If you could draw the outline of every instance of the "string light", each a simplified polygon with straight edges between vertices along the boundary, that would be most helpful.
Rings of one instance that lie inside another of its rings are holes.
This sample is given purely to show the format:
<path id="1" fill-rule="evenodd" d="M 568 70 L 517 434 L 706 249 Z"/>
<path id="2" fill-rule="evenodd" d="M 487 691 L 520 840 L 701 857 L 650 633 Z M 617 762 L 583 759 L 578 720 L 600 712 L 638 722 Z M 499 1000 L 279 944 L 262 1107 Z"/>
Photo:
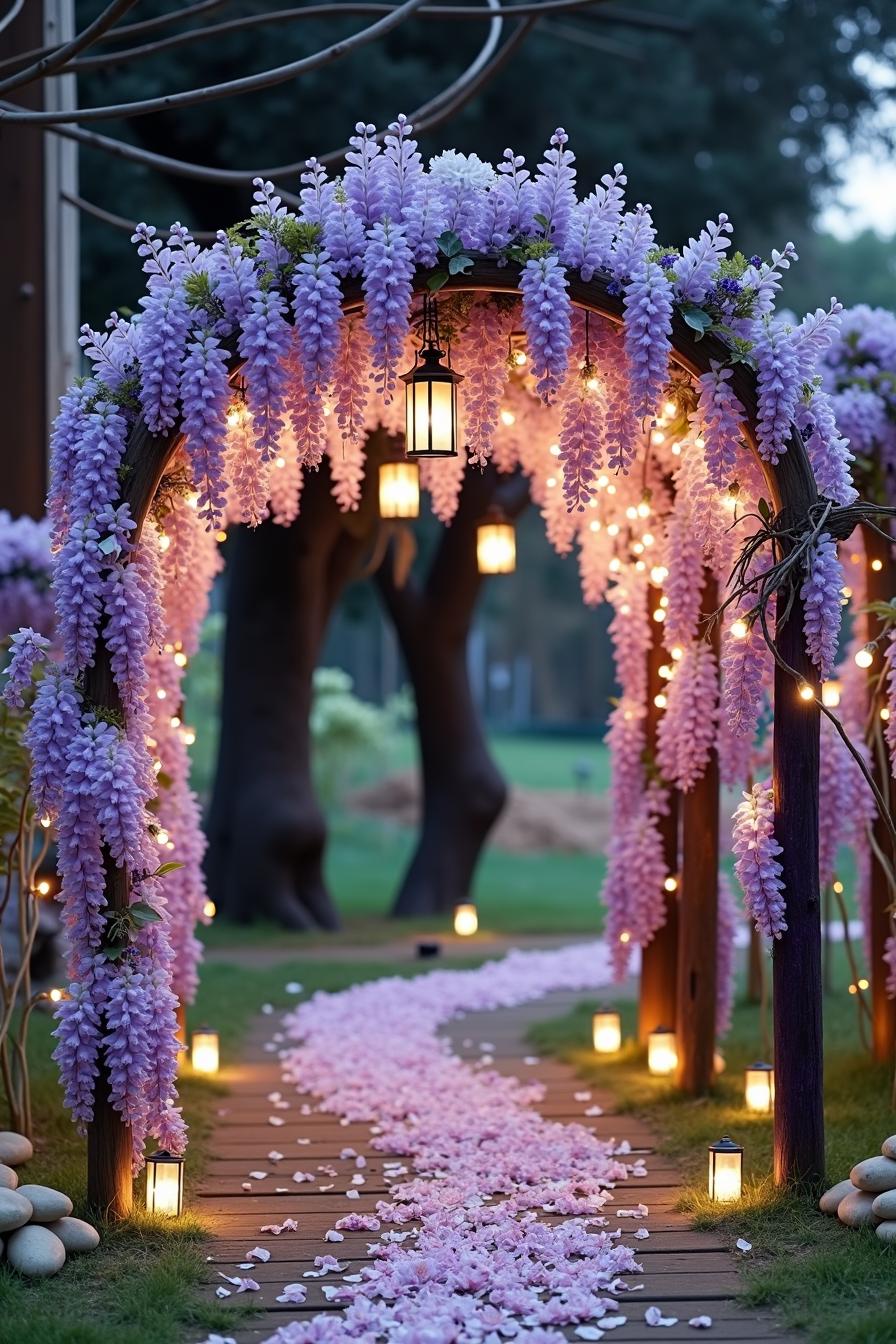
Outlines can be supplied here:
<path id="1" fill-rule="evenodd" d="M 64 991 L 60 988 L 54 988 L 49 991 L 48 996 L 51 1002 L 56 1003 L 61 1002 L 64 997 Z"/>
<path id="2" fill-rule="evenodd" d="M 799 695 L 802 700 L 807 701 L 811 701 L 816 697 L 813 689 L 810 684 L 803 682 L 799 688 Z"/>
<path id="3" fill-rule="evenodd" d="M 866 669 L 872 666 L 874 659 L 874 646 L 869 644 L 865 646 L 856 653 L 854 660 L 856 665 L 861 668 Z"/>
<path id="4" fill-rule="evenodd" d="M 890 711 L 888 707 L 885 706 L 880 708 L 879 712 L 879 716 L 881 720 L 885 722 L 889 721 L 890 717 Z"/>
<path id="5" fill-rule="evenodd" d="M 653 704 L 660 709 L 665 709 L 667 706 L 667 696 L 661 692 L 654 696 Z"/>
<path id="6" fill-rule="evenodd" d="M 733 638 L 740 640 L 747 637 L 749 630 L 748 624 L 743 618 L 739 618 L 732 622 L 730 632 Z"/>
<path id="7" fill-rule="evenodd" d="M 668 576 L 668 569 L 662 565 L 657 565 L 652 568 L 650 572 L 651 583 L 656 587 L 660 587 Z"/>
<path id="8" fill-rule="evenodd" d="M 883 567 L 883 562 L 878 558 L 873 558 L 870 565 L 872 571 L 876 572 L 880 572 Z"/>
<path id="9" fill-rule="evenodd" d="M 36 890 L 38 894 L 45 897 L 50 894 L 51 887 L 50 883 L 46 879 L 42 879 L 37 884 Z"/>
<path id="10" fill-rule="evenodd" d="M 678 888 L 678 880 L 675 876 L 669 875 L 664 882 L 664 890 L 668 893 L 674 893 Z"/>
<path id="11" fill-rule="evenodd" d="M 500 413 L 501 422 L 508 427 L 512 426 L 515 422 L 516 418 L 514 413 L 507 409 L 502 409 Z"/>
<path id="12" fill-rule="evenodd" d="M 49 829 L 52 823 L 51 819 L 48 815 L 44 815 L 39 819 L 39 823 L 41 827 L 45 829 Z"/>
<path id="13" fill-rule="evenodd" d="M 171 538 L 166 534 L 163 533 L 159 535 L 158 542 L 159 551 L 165 552 L 169 549 L 171 542 Z"/>
<path id="14" fill-rule="evenodd" d="M 627 930 L 623 930 L 619 936 L 619 940 L 620 944 L 626 945 L 630 942 L 631 938 L 631 933 Z"/>
<path id="15" fill-rule="evenodd" d="M 174 658 L 173 660 L 178 667 L 183 668 L 187 667 L 188 660 L 187 655 L 181 651 L 174 652 Z"/>
<path id="16" fill-rule="evenodd" d="M 662 623 L 666 617 L 666 611 L 661 607 L 657 607 L 652 614 L 652 619 L 658 623 Z"/>
<path id="17" fill-rule="evenodd" d="M 683 649 L 679 646 L 675 646 L 670 651 L 671 658 L 675 661 L 680 661 L 683 656 Z"/>
<path id="18" fill-rule="evenodd" d="M 844 884 L 839 880 L 834 880 L 832 885 L 832 889 L 836 895 L 843 894 L 844 890 Z"/>
<path id="19" fill-rule="evenodd" d="M 204 902 L 202 911 L 204 918 L 210 920 L 214 919 L 216 912 L 216 904 L 212 899 L 208 898 Z"/>

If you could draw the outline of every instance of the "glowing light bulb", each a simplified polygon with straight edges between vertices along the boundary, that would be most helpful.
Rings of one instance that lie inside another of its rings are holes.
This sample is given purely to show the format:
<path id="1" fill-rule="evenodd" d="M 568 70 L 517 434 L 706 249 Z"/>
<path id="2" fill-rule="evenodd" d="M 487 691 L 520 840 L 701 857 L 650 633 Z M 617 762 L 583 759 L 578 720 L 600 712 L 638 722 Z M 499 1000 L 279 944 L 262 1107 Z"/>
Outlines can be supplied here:
<path id="1" fill-rule="evenodd" d="M 48 829 L 51 825 L 51 818 L 47 815 L 45 815 L 40 818 L 39 823 L 43 829 Z"/>
<path id="2" fill-rule="evenodd" d="M 635 506 L 629 506 L 626 510 L 626 518 L 633 521 L 638 517 L 638 513 Z"/>
<path id="3" fill-rule="evenodd" d="M 507 409 L 502 409 L 500 413 L 501 422 L 506 426 L 512 426 L 515 422 L 516 418 L 513 412 Z"/>
<path id="4" fill-rule="evenodd" d="M 517 367 L 522 367 L 526 365 L 527 361 L 527 353 L 518 349 L 513 352 L 512 358 L 513 364 Z"/>
<path id="5" fill-rule="evenodd" d="M 170 719 L 170 725 L 173 729 L 177 729 L 181 724 L 181 718 L 177 715 L 172 715 Z"/>
<path id="6" fill-rule="evenodd" d="M 680 661 L 683 656 L 683 649 L 679 646 L 675 646 L 670 651 L 671 658 L 675 661 Z"/>
<path id="7" fill-rule="evenodd" d="M 167 691 L 163 688 L 157 688 L 156 695 L 157 699 L 161 701 L 167 699 Z"/>
<path id="8" fill-rule="evenodd" d="M 620 525 L 614 522 L 608 525 L 607 532 L 610 537 L 616 537 L 620 531 Z"/>
<path id="9" fill-rule="evenodd" d="M 621 563 L 618 557 L 612 557 L 608 565 L 608 570 L 613 573 L 618 573 L 621 569 Z"/>
<path id="10" fill-rule="evenodd" d="M 553 476 L 547 478 L 546 483 L 547 488 L 551 489 L 556 487 L 557 483 L 557 478 Z"/>
<path id="11" fill-rule="evenodd" d="M 227 539 L 227 533 L 225 529 L 221 529 L 216 532 L 216 540 L 219 544 L 224 543 Z"/>
<path id="12" fill-rule="evenodd" d="M 801 699 L 808 702 L 814 700 L 814 689 L 807 683 L 802 683 L 799 688 L 799 695 Z"/>
<path id="13" fill-rule="evenodd" d="M 286 460 L 283 456 L 278 456 L 275 460 L 275 467 L 279 469 L 284 469 L 286 465 Z"/>
<path id="14" fill-rule="evenodd" d="M 43 879 L 38 882 L 36 888 L 38 895 L 45 896 L 49 895 L 51 888 L 49 881 Z"/>
<path id="15" fill-rule="evenodd" d="M 175 652 L 173 661 L 178 667 L 182 668 L 186 667 L 188 660 L 187 655 L 181 651 Z"/>
<path id="16" fill-rule="evenodd" d="M 674 876 L 670 876 L 665 879 L 664 884 L 664 890 L 669 893 L 675 892 L 678 888 L 678 879 Z"/>
<path id="17" fill-rule="evenodd" d="M 156 836 L 157 842 L 160 846 L 166 846 L 169 841 L 169 833 L 164 828 L 160 828 L 157 832 Z"/>
<path id="18" fill-rule="evenodd" d="M 666 617 L 666 613 L 664 608 L 662 606 L 655 608 L 652 614 L 652 618 L 655 622 L 660 623 L 664 621 Z"/>
<path id="19" fill-rule="evenodd" d="M 840 681 L 836 679 L 832 679 L 823 684 L 822 691 L 822 702 L 825 707 L 831 708 L 835 708 L 840 704 L 842 687 Z"/>
<path id="20" fill-rule="evenodd" d="M 194 728 L 184 728 L 181 734 L 181 739 L 185 745 L 190 746 L 194 745 L 196 740 L 196 733 Z"/>
<path id="21" fill-rule="evenodd" d="M 637 507 L 637 516 L 642 519 L 645 519 L 650 516 L 651 511 L 649 503 L 643 499 Z"/>
<path id="22" fill-rule="evenodd" d="M 730 630 L 732 637 L 738 639 L 742 639 L 746 638 L 749 630 L 748 623 L 744 620 L 738 617 L 731 625 Z"/>
<path id="23" fill-rule="evenodd" d="M 873 646 L 867 645 L 856 653 L 854 661 L 857 666 L 864 669 L 870 668 L 874 660 Z"/>
<path id="24" fill-rule="evenodd" d="M 661 692 L 656 695 L 653 702 L 655 706 L 660 709 L 665 709 L 667 706 L 667 698 L 665 694 Z"/>
<path id="25" fill-rule="evenodd" d="M 214 918 L 216 914 L 216 906 L 214 901 L 209 898 L 205 900 L 202 913 L 205 918 L 210 920 Z"/>
<path id="26" fill-rule="evenodd" d="M 660 587 L 668 576 L 668 570 L 665 566 L 659 565 L 653 567 L 650 572 L 650 579 L 652 584 L 657 587 Z"/>
<path id="27" fill-rule="evenodd" d="M 844 890 L 844 884 L 839 880 L 835 880 L 832 885 L 833 892 L 837 894 L 842 894 Z"/>
<path id="28" fill-rule="evenodd" d="M 593 520 L 589 525 L 589 530 L 593 533 L 598 533 L 601 529 L 601 523 L 597 520 Z"/>
<path id="29" fill-rule="evenodd" d="M 869 987 L 869 982 L 865 977 L 858 979 L 858 986 L 859 990 L 867 990 Z"/>
<path id="30" fill-rule="evenodd" d="M 668 400 L 664 403 L 663 410 L 663 414 L 665 418 L 670 420 L 676 418 L 678 411 L 677 405 L 673 400 Z"/>
<path id="31" fill-rule="evenodd" d="M 51 1002 L 56 1003 L 61 1002 L 64 996 L 64 991 L 60 988 L 53 987 L 49 992 L 48 996 Z"/>
<path id="32" fill-rule="evenodd" d="M 643 534 L 642 540 L 645 547 L 651 547 L 654 543 L 655 539 L 652 533 L 647 532 Z"/>
<path id="33" fill-rule="evenodd" d="M 616 485 L 611 483 L 606 487 L 608 495 L 614 495 L 617 493 L 617 489 Z"/>
<path id="34" fill-rule="evenodd" d="M 889 721 L 890 717 L 890 711 L 888 707 L 884 706 L 879 711 L 879 716 L 881 720 L 885 722 Z"/>
<path id="35" fill-rule="evenodd" d="M 658 669 L 658 674 L 661 679 L 668 680 L 672 678 L 673 674 L 671 667 L 667 664 L 663 664 Z"/>
<path id="36" fill-rule="evenodd" d="M 631 934 L 628 930 L 623 930 L 619 936 L 619 942 L 624 945 L 628 944 L 631 939 Z"/>
<path id="37" fill-rule="evenodd" d="M 551 455 L 555 457 L 559 457 L 561 450 L 559 444 L 555 444 L 550 445 L 549 451 Z"/>
<path id="38" fill-rule="evenodd" d="M 650 438 L 651 444 L 655 446 L 660 446 L 666 441 L 666 435 L 661 430 L 656 429 L 651 432 Z"/>
<path id="39" fill-rule="evenodd" d="M 876 572 L 880 572 L 883 567 L 883 562 L 878 558 L 873 558 L 870 565 L 872 571 Z"/>
<path id="40" fill-rule="evenodd" d="M 169 549 L 171 542 L 171 538 L 165 533 L 159 535 L 158 542 L 159 550 L 165 552 Z"/>

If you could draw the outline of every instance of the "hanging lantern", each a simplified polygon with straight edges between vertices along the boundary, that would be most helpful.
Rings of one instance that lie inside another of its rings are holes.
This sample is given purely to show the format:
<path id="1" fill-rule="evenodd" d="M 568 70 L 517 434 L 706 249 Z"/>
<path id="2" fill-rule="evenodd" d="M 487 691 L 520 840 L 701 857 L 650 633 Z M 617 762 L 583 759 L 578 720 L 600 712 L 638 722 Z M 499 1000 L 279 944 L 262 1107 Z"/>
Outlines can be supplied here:
<path id="1" fill-rule="evenodd" d="M 464 937 L 474 935 L 478 929 L 478 914 L 476 906 L 471 903 L 463 903 L 456 906 L 454 910 L 454 930 L 457 935 Z"/>
<path id="2" fill-rule="evenodd" d="M 648 1035 L 648 1067 L 650 1074 L 658 1076 L 667 1076 L 673 1073 L 677 1067 L 677 1045 L 675 1032 L 670 1027 L 658 1026 Z"/>
<path id="3" fill-rule="evenodd" d="M 837 679 L 830 679 L 823 684 L 821 693 L 822 703 L 825 707 L 831 708 L 835 708 L 839 706 L 841 700 L 842 688 L 842 682 Z"/>
<path id="4" fill-rule="evenodd" d="M 379 508 L 381 519 L 416 519 L 419 515 L 419 468 L 416 462 L 402 460 L 382 462 L 379 469 Z"/>
<path id="5" fill-rule="evenodd" d="M 146 1206 L 148 1212 L 173 1217 L 180 1216 L 183 1210 L 184 1158 L 172 1154 L 165 1150 L 160 1150 L 146 1158 Z"/>
<path id="6" fill-rule="evenodd" d="M 445 364 L 446 352 L 440 348 L 437 305 L 434 299 L 424 295 L 423 306 L 422 348 L 416 353 L 414 367 L 400 377 L 406 386 L 406 456 L 415 460 L 457 456 L 458 417 L 457 412 L 457 386 L 463 377 L 450 367 L 450 356 Z"/>
<path id="7" fill-rule="evenodd" d="M 500 509 L 492 508 L 477 526 L 477 565 L 480 574 L 506 574 L 514 572 L 516 567 L 516 547 L 514 526 Z"/>
<path id="8" fill-rule="evenodd" d="M 745 1102 L 747 1111 L 757 1114 L 772 1114 L 774 1107 L 774 1072 L 773 1065 L 758 1060 L 745 1069 Z"/>
<path id="9" fill-rule="evenodd" d="M 742 1170 L 743 1148 L 731 1140 L 727 1135 L 717 1142 L 709 1145 L 708 1191 L 709 1197 L 713 1202 L 728 1203 L 740 1199 L 742 1190 Z"/>
<path id="10" fill-rule="evenodd" d="M 214 1074 L 218 1072 L 219 1066 L 219 1037 L 217 1032 L 206 1027 L 202 1027 L 193 1032 L 191 1046 L 191 1060 L 194 1071 L 205 1074 Z"/>
<path id="11" fill-rule="evenodd" d="M 620 1015 L 617 1011 L 606 1008 L 602 1008 L 593 1014 L 592 1021 L 592 1032 L 593 1046 L 596 1053 L 605 1054 L 610 1054 L 618 1052 L 621 1046 L 621 1022 Z"/>

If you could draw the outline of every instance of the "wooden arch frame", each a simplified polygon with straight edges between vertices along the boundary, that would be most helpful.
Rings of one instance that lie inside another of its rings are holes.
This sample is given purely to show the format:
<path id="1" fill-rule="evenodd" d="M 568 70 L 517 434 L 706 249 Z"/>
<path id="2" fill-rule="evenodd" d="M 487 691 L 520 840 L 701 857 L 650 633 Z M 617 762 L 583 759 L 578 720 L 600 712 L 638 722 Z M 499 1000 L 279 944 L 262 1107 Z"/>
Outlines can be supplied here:
<path id="1" fill-rule="evenodd" d="M 820 1183 L 824 1175 L 821 943 L 821 915 L 818 868 L 819 712 L 816 702 L 800 700 L 791 674 L 776 664 L 773 745 L 774 822 L 787 901 L 787 931 L 775 942 L 773 964 L 775 1077 L 774 1152 L 776 1182 L 792 1186 Z M 111 1104 L 102 1065 L 94 1097 L 94 1119 L 88 1127 L 88 1196 L 92 1204 L 114 1216 L 127 1215 L 132 1204 L 130 1133 Z M 757 400 L 755 376 L 745 363 L 736 365 L 730 385 L 747 413 L 743 433 L 762 471 L 774 511 L 790 525 L 801 523 L 818 497 L 813 473 L 800 435 L 793 433 L 788 449 L 776 465 L 763 460 L 757 451 Z M 131 429 L 125 452 L 121 503 L 128 503 L 139 534 L 164 473 L 181 440 L 181 434 L 152 435 L 141 419 Z M 709 371 L 713 360 L 725 362 L 730 352 L 716 337 L 698 337 L 676 313 L 673 323 L 671 359 L 695 377 Z M 520 266 L 481 256 L 468 274 L 449 278 L 447 291 L 520 295 Z M 817 673 L 805 652 L 803 605 L 796 593 L 787 618 L 775 633 L 781 660 L 810 685 L 817 686 Z M 587 282 L 569 275 L 569 295 L 575 306 L 619 325 L 624 317 L 623 298 L 611 292 L 609 277 L 599 274 Z M 105 708 L 121 709 L 108 654 L 100 636 L 94 663 L 86 673 L 86 699 Z M 107 901 L 110 909 L 125 908 L 129 899 L 129 875 L 107 859 Z M 343 310 L 353 312 L 364 303 L 360 279 L 345 282 Z M 426 294 L 429 272 L 418 270 L 414 282 L 414 295 Z M 237 373 L 242 364 L 234 354 L 230 372 Z"/>

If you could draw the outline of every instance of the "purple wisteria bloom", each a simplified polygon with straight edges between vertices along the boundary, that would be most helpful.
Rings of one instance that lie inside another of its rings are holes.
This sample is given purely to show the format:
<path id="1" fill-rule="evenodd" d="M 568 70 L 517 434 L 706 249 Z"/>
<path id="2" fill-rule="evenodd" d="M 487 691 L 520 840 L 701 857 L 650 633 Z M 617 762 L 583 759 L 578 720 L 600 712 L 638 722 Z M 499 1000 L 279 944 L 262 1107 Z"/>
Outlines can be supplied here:
<path id="1" fill-rule="evenodd" d="M 2 697 L 7 705 L 20 709 L 25 707 L 25 692 L 32 690 L 34 669 L 45 661 L 46 653 L 50 646 L 50 641 L 29 627 L 16 631 L 10 642 L 10 658 L 5 670 L 6 681 L 3 688 Z"/>
<path id="2" fill-rule="evenodd" d="M 765 321 L 757 324 L 757 332 L 753 349 L 758 371 L 758 443 L 760 455 L 772 464 L 777 463 L 787 446 L 803 383 L 798 355 L 794 347 L 792 333 L 773 322 Z"/>
<path id="3" fill-rule="evenodd" d="M 578 269 L 583 280 L 590 281 L 596 270 L 608 268 L 613 242 L 624 210 L 624 190 L 627 180 L 621 164 L 616 164 L 612 174 L 604 174 L 599 185 L 587 198 L 573 206 L 560 256 L 568 269 Z"/>
<path id="4" fill-rule="evenodd" d="M 403 227 L 384 220 L 370 228 L 364 263 L 365 323 L 371 339 L 375 381 L 385 400 L 390 401 L 397 381 L 398 367 L 409 331 L 414 259 Z"/>
<path id="5" fill-rule="evenodd" d="M 216 526 L 225 503 L 223 476 L 223 464 L 227 409 L 230 401 L 227 354 L 217 337 L 207 330 L 197 334 L 187 349 L 181 382 L 183 413 L 183 429 L 186 436 L 186 446 L 199 494 L 198 509 L 209 529 Z"/>
<path id="6" fill-rule="evenodd" d="M 286 319 L 287 303 L 273 288 L 258 292 L 243 320 L 238 343 L 239 354 L 244 360 L 243 372 L 246 380 L 248 401 L 257 450 L 263 462 L 276 456 L 277 438 L 283 427 L 286 390 L 286 363 L 292 340 L 292 331 Z"/>
<path id="7" fill-rule="evenodd" d="M 533 374 L 537 381 L 538 394 L 546 401 L 551 401 L 558 391 L 566 372 L 571 341 L 571 306 L 566 275 L 557 255 L 551 253 L 527 260 L 521 276 L 522 310 Z"/>
<path id="8" fill-rule="evenodd" d="M 653 415 L 660 393 L 668 377 L 668 363 L 671 349 L 672 307 L 672 290 L 662 268 L 653 262 L 644 262 L 635 268 L 625 290 L 625 345 L 629 360 L 632 412 L 637 417 Z"/>
<path id="9" fill-rule="evenodd" d="M 553 135 L 548 149 L 535 177 L 533 197 L 534 213 L 548 222 L 535 221 L 540 234 L 548 238 L 561 252 L 567 239 L 570 220 L 576 203 L 574 153 L 567 148 L 568 136 L 563 128 L 558 128 Z"/>
<path id="10" fill-rule="evenodd" d="M 844 575 L 836 544 L 828 533 L 821 533 L 808 552 L 806 559 L 807 573 L 800 591 L 805 611 L 804 624 L 806 649 L 822 680 L 830 678 L 836 659 L 841 622 Z"/>
<path id="11" fill-rule="evenodd" d="M 783 872 L 777 856 L 783 852 L 774 835 L 774 804 L 770 780 L 753 785 L 751 792 L 746 792 L 734 815 L 733 846 L 735 857 L 735 871 L 743 891 L 746 912 L 755 921 L 756 931 L 768 938 L 779 938 L 786 929 Z"/>
<path id="12" fill-rule="evenodd" d="M 676 291 L 680 299 L 698 305 L 702 303 L 713 283 L 726 250 L 730 247 L 730 236 L 733 230 L 726 214 L 720 214 L 717 222 L 709 220 L 697 239 L 690 238 L 680 257 L 673 262 L 672 269 Z"/>
<path id="13" fill-rule="evenodd" d="M 306 385 L 314 396 L 320 397 L 331 381 L 341 339 L 342 295 L 338 277 L 328 253 L 306 253 L 296 267 L 293 279 L 293 310 L 295 318 L 295 344 Z"/>

